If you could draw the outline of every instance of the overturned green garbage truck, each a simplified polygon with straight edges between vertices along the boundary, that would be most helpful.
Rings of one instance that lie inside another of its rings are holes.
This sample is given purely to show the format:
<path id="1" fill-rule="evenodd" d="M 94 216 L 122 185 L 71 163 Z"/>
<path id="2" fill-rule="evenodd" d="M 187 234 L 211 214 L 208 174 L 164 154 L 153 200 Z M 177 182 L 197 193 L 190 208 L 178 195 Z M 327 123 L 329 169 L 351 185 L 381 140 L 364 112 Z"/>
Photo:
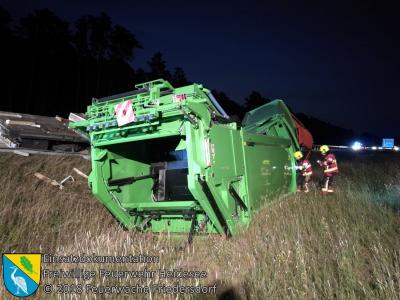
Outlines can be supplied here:
<path id="1" fill-rule="evenodd" d="M 87 110 L 86 117 L 70 123 L 70 127 L 87 134 L 91 144 L 92 171 L 89 177 L 89 185 L 96 198 L 128 229 L 150 230 L 154 232 L 202 232 L 232 235 L 250 222 L 260 207 L 281 195 L 296 191 L 296 174 L 293 153 L 299 149 L 295 123 L 283 101 L 276 100 L 248 112 L 241 123 L 232 121 L 208 89 L 199 84 L 176 88 L 163 79 L 136 85 L 134 91 L 94 100 Z"/>

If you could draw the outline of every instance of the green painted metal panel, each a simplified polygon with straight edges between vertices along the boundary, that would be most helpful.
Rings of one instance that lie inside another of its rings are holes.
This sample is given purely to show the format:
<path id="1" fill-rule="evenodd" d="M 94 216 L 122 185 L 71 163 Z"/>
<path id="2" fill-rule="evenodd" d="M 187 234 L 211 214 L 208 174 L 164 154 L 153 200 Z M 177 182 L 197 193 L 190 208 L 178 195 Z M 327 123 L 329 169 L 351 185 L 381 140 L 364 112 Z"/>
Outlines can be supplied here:
<path id="1" fill-rule="evenodd" d="M 87 111 L 87 120 L 71 123 L 71 127 L 90 136 L 92 149 L 92 172 L 89 177 L 89 185 L 96 198 L 126 227 L 157 232 L 186 232 L 191 231 L 234 235 L 240 228 L 249 224 L 256 211 L 265 203 L 274 200 L 280 195 L 295 191 L 296 180 L 293 153 L 299 147 L 295 135 L 295 127 L 289 111 L 281 100 L 274 101 L 248 113 L 241 124 L 229 120 L 225 113 L 206 88 L 198 84 L 175 88 L 162 79 L 137 85 L 138 90 L 93 101 Z M 117 106 L 130 102 L 136 119 L 119 127 L 115 111 Z"/>

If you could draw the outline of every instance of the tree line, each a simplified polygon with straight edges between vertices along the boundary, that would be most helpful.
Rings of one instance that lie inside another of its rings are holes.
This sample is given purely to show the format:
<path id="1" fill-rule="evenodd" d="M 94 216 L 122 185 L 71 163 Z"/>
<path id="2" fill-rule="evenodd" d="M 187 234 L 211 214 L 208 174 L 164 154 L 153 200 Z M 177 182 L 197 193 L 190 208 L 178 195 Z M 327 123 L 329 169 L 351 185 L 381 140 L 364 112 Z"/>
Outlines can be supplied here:
<path id="1" fill-rule="evenodd" d="M 169 70 L 161 52 L 156 52 L 147 63 L 147 70 L 132 67 L 135 55 L 142 45 L 130 31 L 122 26 L 114 23 L 108 15 L 103 13 L 98 16 L 87 15 L 79 18 L 72 24 L 60 18 L 48 9 L 38 10 L 13 23 L 9 13 L 5 9 L 0 7 L 0 60 L 3 78 L 0 84 L 2 93 L 1 110 L 47 115 L 66 115 L 71 111 L 84 111 L 93 97 L 101 97 L 131 90 L 135 84 L 161 78 L 168 80 L 173 86 L 178 87 L 190 84 L 183 69 L 179 67 Z M 217 96 L 226 106 L 227 113 L 243 115 L 243 107 L 228 97 L 225 93 L 215 91 Z M 245 108 L 252 108 L 270 100 L 253 91 L 246 100 Z"/>
<path id="2" fill-rule="evenodd" d="M 84 112 L 93 97 L 97 98 L 131 90 L 135 84 L 161 78 L 168 80 L 175 87 L 180 87 L 191 83 L 181 66 L 170 70 L 161 52 L 157 52 L 148 60 L 146 69 L 134 67 L 135 54 L 144 47 L 127 28 L 113 22 L 105 12 L 97 16 L 85 15 L 70 23 L 60 18 L 48 9 L 38 10 L 14 22 L 6 9 L 0 7 L 0 65 L 3 78 L 0 82 L 1 93 L 0 110 L 52 116 L 58 115 L 66 117 L 70 112 Z M 241 119 L 246 112 L 270 101 L 270 99 L 257 91 L 252 91 L 241 103 L 234 101 L 223 91 L 213 90 L 213 94 L 228 114 Z M 350 140 L 354 133 L 300 113 L 298 116 L 312 132 L 316 141 L 322 143 L 335 136 L 336 141 Z M 326 132 L 332 134 L 327 138 Z"/>

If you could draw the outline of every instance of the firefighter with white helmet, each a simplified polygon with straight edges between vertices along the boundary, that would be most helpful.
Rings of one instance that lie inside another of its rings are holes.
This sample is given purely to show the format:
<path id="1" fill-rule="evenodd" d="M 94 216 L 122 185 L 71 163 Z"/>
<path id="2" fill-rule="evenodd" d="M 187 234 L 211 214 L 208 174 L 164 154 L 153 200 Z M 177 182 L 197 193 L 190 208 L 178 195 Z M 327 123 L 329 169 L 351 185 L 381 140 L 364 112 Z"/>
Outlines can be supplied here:
<path id="1" fill-rule="evenodd" d="M 306 193 L 310 192 L 309 191 L 309 182 L 311 181 L 312 171 L 312 166 L 310 162 L 306 159 L 303 159 L 303 155 L 301 151 L 297 151 L 293 154 L 297 162 L 296 166 L 296 170 L 299 172 L 298 175 L 298 191 L 303 191 Z"/>
<path id="2" fill-rule="evenodd" d="M 329 193 L 333 193 L 334 191 L 332 187 L 334 176 L 335 176 L 339 173 L 337 161 L 335 156 L 332 152 L 331 154 L 329 147 L 326 145 L 322 145 L 319 149 L 324 158 L 323 162 L 318 160 L 317 163 L 322 167 L 323 167 L 324 176 L 324 180 L 323 185 L 321 191 L 322 189 L 323 194 Z"/>

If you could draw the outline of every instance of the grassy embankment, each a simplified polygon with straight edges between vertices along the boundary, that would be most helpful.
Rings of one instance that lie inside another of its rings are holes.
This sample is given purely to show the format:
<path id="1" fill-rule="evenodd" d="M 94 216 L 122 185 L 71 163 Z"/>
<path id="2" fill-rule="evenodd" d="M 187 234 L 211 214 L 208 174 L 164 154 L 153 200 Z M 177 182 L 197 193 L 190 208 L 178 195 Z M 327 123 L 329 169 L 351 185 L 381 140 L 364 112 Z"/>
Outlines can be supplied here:
<path id="1" fill-rule="evenodd" d="M 380 161 L 354 160 L 340 165 L 342 171 L 337 183 L 337 195 L 322 198 L 316 190 L 307 195 L 292 195 L 263 209 L 249 228 L 239 235 L 227 241 L 215 236 L 195 238 L 193 246 L 183 251 L 177 251 L 174 247 L 182 243 L 174 237 L 126 232 L 120 228 L 109 213 L 91 196 L 84 179 L 76 175 L 77 182 L 71 183 L 63 190 L 39 182 L 32 174 L 38 172 L 59 180 L 72 173 L 72 168 L 77 167 L 86 172 L 90 170 L 90 163 L 80 158 L 28 157 L 1 154 L 0 159 L 0 251 L 5 252 L 37 252 L 64 255 L 74 254 L 121 255 L 141 253 L 160 256 L 160 265 L 120 265 L 102 266 L 91 264 L 86 265 L 50 264 L 44 266 L 50 269 L 71 269 L 75 267 L 96 270 L 102 268 L 115 270 L 160 269 L 206 270 L 209 276 L 199 283 L 205 285 L 217 284 L 218 297 L 248 299 L 314 298 L 339 299 L 345 298 L 398 299 L 400 294 L 400 215 L 396 210 L 381 203 L 388 202 L 393 206 L 400 205 L 400 164 L 398 160 Z M 154 278 L 138 280 L 96 280 L 91 283 L 107 285 L 118 284 L 154 283 L 173 284 L 178 281 Z M 0 286 L 0 299 L 9 298 L 2 285 Z M 182 285 L 196 284 L 195 280 L 179 280 Z M 42 299 L 46 296 L 40 289 L 34 298 Z M 153 299 L 167 297 L 160 295 L 152 295 Z M 61 282 L 78 283 L 74 279 Z M 42 285 L 52 280 L 43 279 Z"/>

